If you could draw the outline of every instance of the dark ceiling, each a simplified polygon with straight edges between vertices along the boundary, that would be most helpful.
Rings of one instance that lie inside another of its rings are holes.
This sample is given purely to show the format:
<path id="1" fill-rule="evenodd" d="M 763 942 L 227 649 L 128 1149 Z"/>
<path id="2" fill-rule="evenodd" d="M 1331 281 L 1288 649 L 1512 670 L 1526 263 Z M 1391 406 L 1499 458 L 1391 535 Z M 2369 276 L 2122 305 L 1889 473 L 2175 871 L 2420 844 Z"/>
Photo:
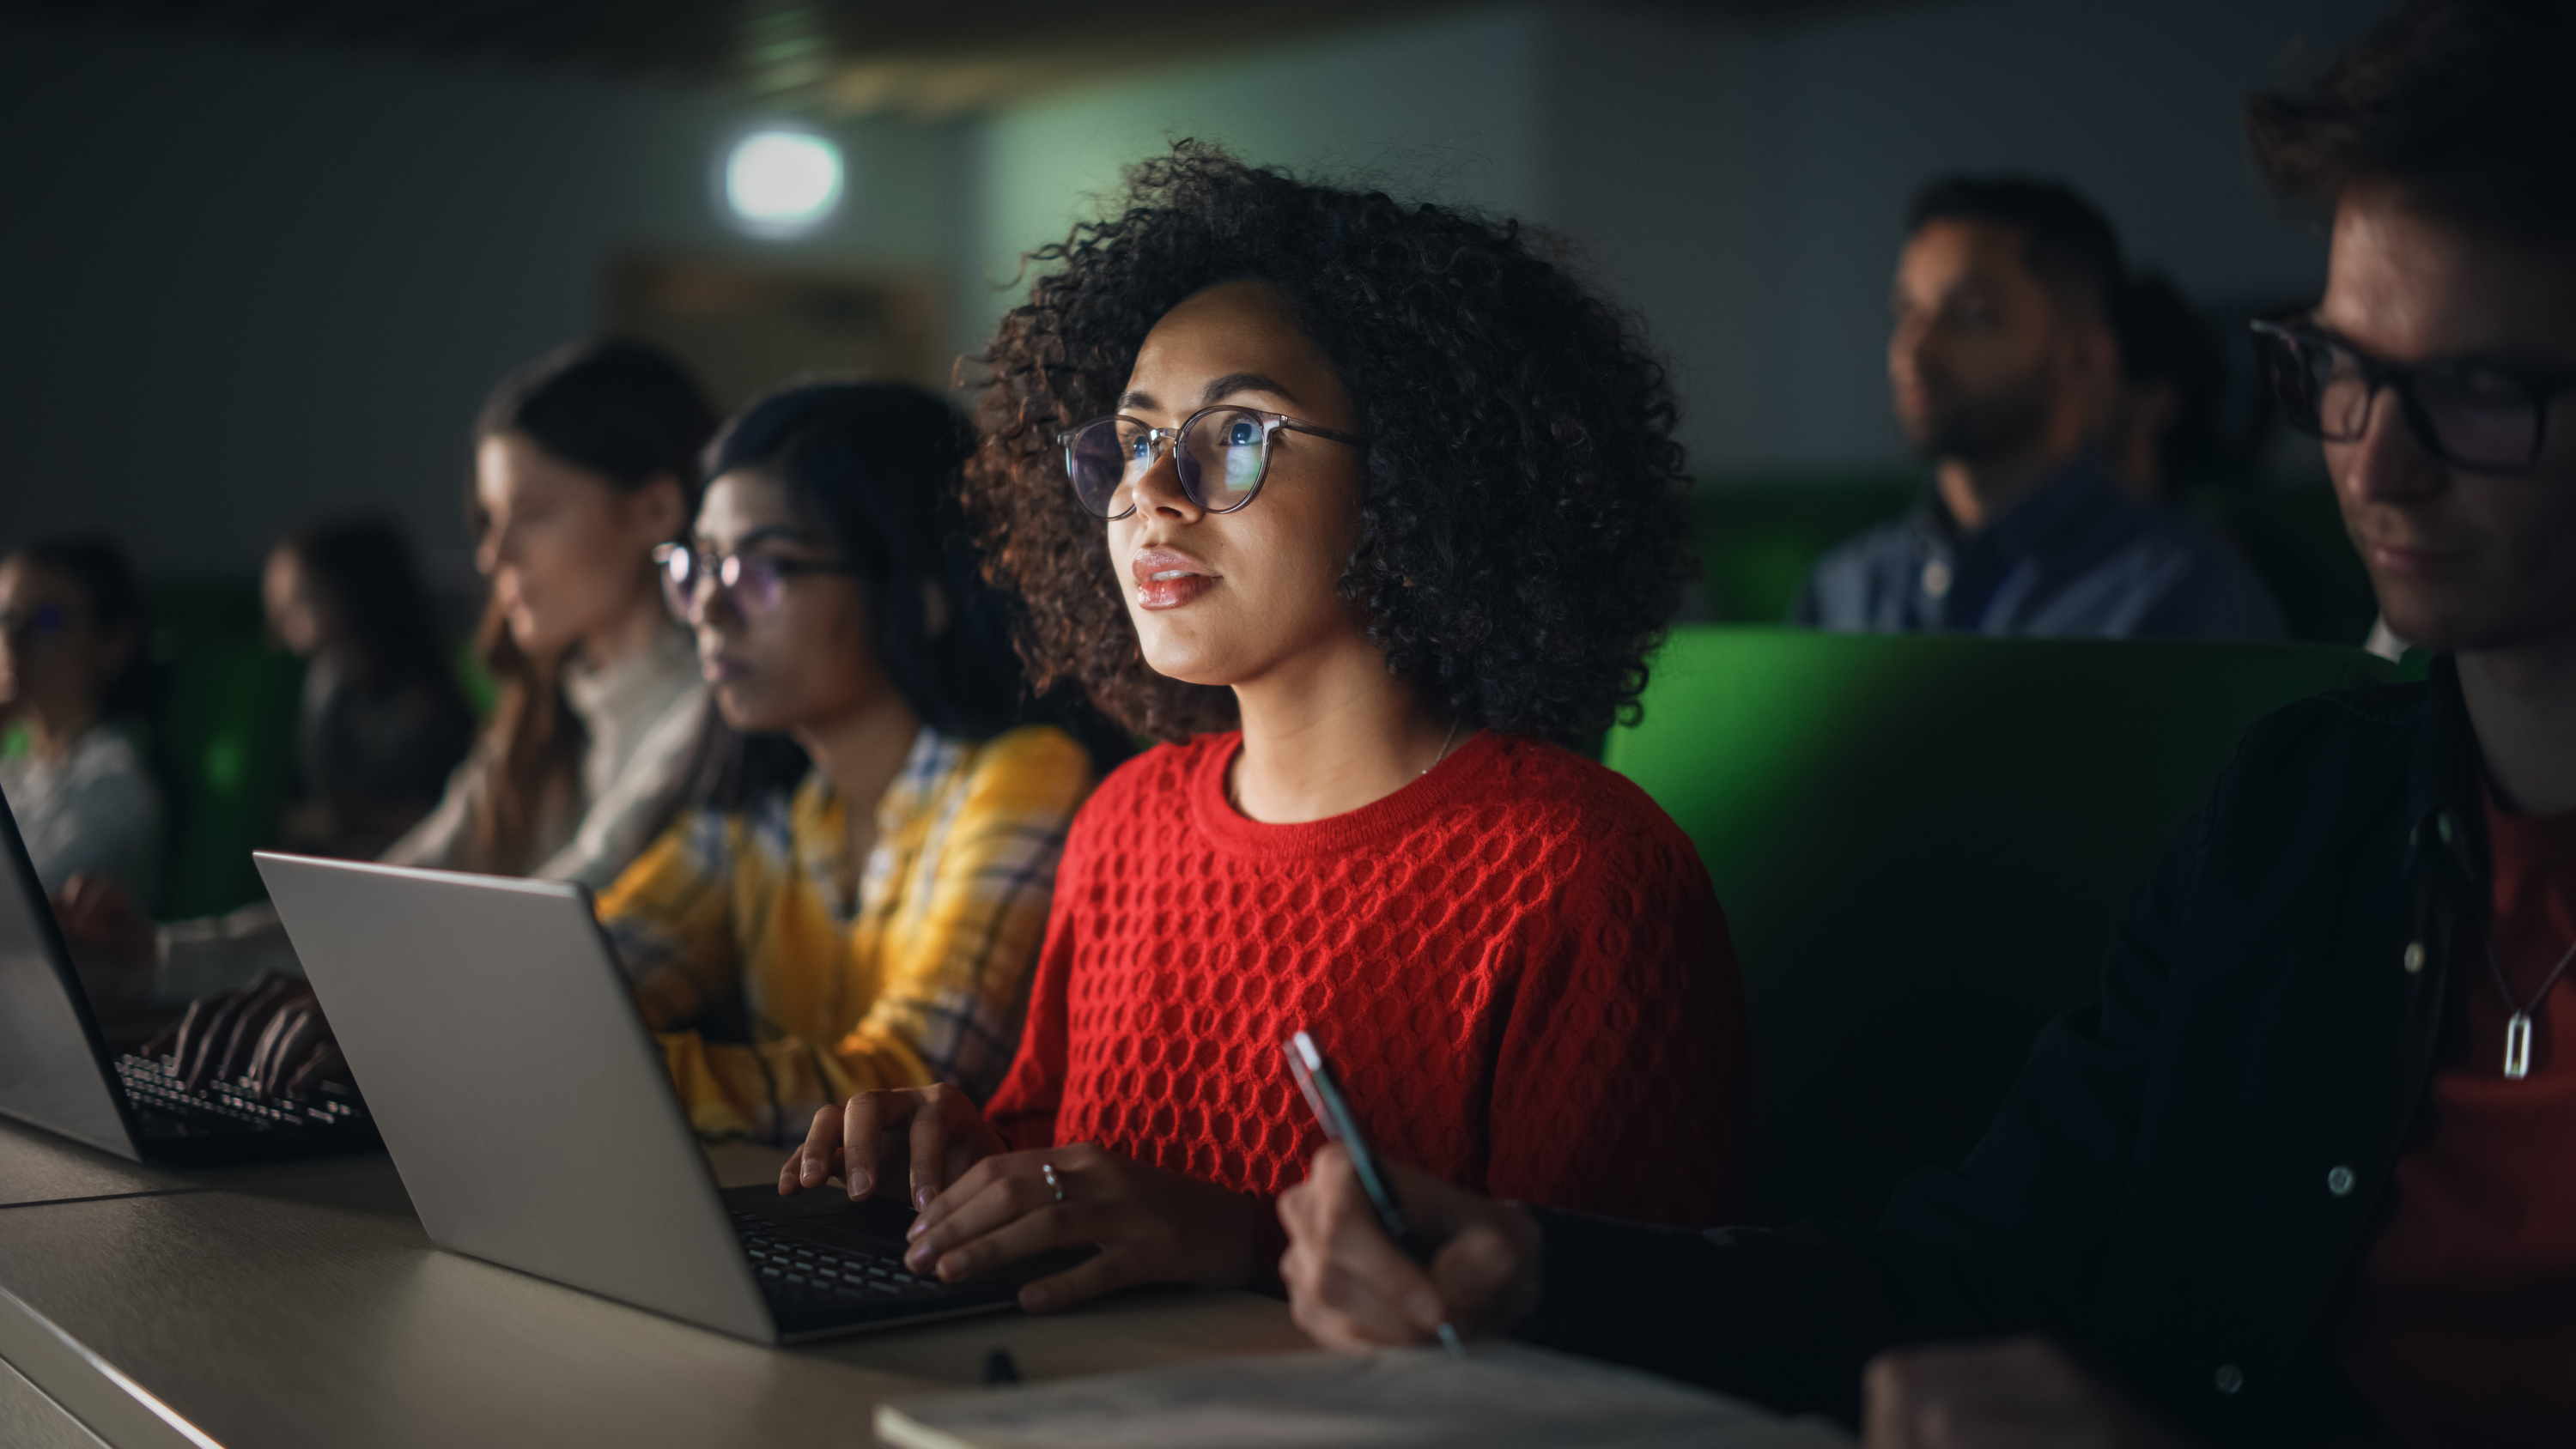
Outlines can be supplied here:
<path id="1" fill-rule="evenodd" d="M 353 49 L 442 59 L 661 77 L 740 88 L 763 99 L 845 113 L 884 110 L 947 112 L 972 109 L 1028 87 L 1161 64 L 1186 56 L 1249 49 L 1328 30 L 1467 7 L 1467 0 L 1237 0 L 1220 7 L 1183 0 L 972 0 L 365 0 L 0 0 L 0 11 L 80 23 L 132 26 L 294 45 Z M 1777 23 L 1869 4 L 1872 0 L 1640 0 L 1656 9 L 1760 23 Z"/>

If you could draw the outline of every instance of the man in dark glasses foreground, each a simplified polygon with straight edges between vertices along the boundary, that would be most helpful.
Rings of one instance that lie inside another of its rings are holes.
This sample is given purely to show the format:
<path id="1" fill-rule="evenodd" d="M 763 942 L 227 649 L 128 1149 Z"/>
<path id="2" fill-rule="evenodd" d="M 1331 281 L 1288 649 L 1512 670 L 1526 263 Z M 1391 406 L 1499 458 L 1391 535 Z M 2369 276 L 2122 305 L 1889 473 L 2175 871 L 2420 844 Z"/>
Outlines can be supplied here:
<path id="1" fill-rule="evenodd" d="M 2393 628 L 2440 651 L 2429 682 L 2318 698 L 2265 720 L 2122 919 L 2099 1003 L 2051 1026 L 1986 1139 L 1960 1168 L 1919 1173 L 1872 1231 L 1823 1223 L 1690 1234 L 1493 1204 L 1414 1175 L 1401 1182 L 1414 1225 L 1437 1249 L 1427 1273 L 1393 1251 L 1335 1151 L 1281 1204 L 1292 1242 L 1282 1266 L 1301 1322 L 1327 1343 L 1422 1341 L 1443 1318 L 1701 1382 L 1778 1406 L 1855 1414 L 1874 1444 L 2557 1443 L 2576 1430 L 2576 833 L 2576 85 L 2576 9 L 2559 0 L 2415 0 L 2300 95 L 2259 97 L 2251 110 L 2255 150 L 2277 188 L 2333 206 L 2330 280 L 2320 307 L 2262 330 L 2260 344 L 2290 420 L 2321 436 L 2345 518 Z"/>

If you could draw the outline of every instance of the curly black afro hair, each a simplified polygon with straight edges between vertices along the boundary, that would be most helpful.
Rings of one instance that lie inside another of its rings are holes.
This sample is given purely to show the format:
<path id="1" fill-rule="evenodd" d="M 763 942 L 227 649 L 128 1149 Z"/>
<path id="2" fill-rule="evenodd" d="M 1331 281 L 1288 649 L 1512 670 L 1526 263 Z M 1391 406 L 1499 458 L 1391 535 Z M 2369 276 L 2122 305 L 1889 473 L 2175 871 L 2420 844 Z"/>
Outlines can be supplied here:
<path id="1" fill-rule="evenodd" d="M 978 362 L 989 371 L 980 413 L 984 440 L 966 472 L 966 497 L 993 573 L 1023 596 L 1018 645 L 1038 687 L 1075 680 L 1108 715 L 1167 741 L 1235 723 L 1231 691 L 1160 677 L 1144 664 L 1100 522 L 1077 504 L 1055 438 L 1071 426 L 1112 412 L 1148 330 L 1177 303 L 1214 284 L 1254 278 L 1274 289 L 1334 365 L 1366 421 L 1359 540 L 1338 585 L 1395 673 L 1416 683 L 1433 707 L 1482 726 L 1580 746 L 1635 710 L 1647 662 L 1696 567 L 1671 387 L 1632 320 L 1597 296 L 1513 223 L 1298 180 L 1190 141 L 1129 169 L 1123 207 L 1031 255 L 1042 273 Z"/>

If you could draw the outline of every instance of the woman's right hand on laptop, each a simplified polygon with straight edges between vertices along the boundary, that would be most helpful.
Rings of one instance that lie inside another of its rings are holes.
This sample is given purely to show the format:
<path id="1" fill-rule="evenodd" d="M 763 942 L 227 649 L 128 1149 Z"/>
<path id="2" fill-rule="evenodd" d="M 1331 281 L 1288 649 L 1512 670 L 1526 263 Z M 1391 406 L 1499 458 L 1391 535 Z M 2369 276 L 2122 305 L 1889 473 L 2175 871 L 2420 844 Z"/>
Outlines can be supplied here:
<path id="1" fill-rule="evenodd" d="M 329 1081 L 349 1081 L 348 1066 L 308 981 L 272 972 L 250 986 L 212 993 L 191 1003 L 180 1022 L 145 1046 L 144 1056 L 169 1056 L 172 1073 L 192 1092 L 212 1081 L 241 1081 L 257 1096 L 284 1096 L 310 1091 Z"/>
<path id="2" fill-rule="evenodd" d="M 1006 1144 L 963 1090 L 945 1083 L 921 1088 L 862 1092 L 840 1105 L 826 1105 L 816 1113 L 804 1146 L 782 1166 L 778 1190 L 784 1195 L 820 1186 L 836 1173 L 842 1177 L 852 1200 L 869 1196 L 887 1187 L 890 1168 L 909 1167 L 899 1193 L 917 1211 L 977 1162 L 1006 1150 Z"/>

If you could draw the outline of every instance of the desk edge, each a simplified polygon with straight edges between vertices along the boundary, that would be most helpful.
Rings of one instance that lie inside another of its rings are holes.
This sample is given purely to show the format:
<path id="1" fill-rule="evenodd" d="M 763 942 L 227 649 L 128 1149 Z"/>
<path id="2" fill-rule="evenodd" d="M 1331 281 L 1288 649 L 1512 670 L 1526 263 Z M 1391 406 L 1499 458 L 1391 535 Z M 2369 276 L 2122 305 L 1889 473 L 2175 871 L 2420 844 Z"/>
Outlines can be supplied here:
<path id="1" fill-rule="evenodd" d="M 0 1288 L 0 1357 L 98 1437 L 118 1449 L 224 1449 L 217 1442 L 6 1288 Z"/>

